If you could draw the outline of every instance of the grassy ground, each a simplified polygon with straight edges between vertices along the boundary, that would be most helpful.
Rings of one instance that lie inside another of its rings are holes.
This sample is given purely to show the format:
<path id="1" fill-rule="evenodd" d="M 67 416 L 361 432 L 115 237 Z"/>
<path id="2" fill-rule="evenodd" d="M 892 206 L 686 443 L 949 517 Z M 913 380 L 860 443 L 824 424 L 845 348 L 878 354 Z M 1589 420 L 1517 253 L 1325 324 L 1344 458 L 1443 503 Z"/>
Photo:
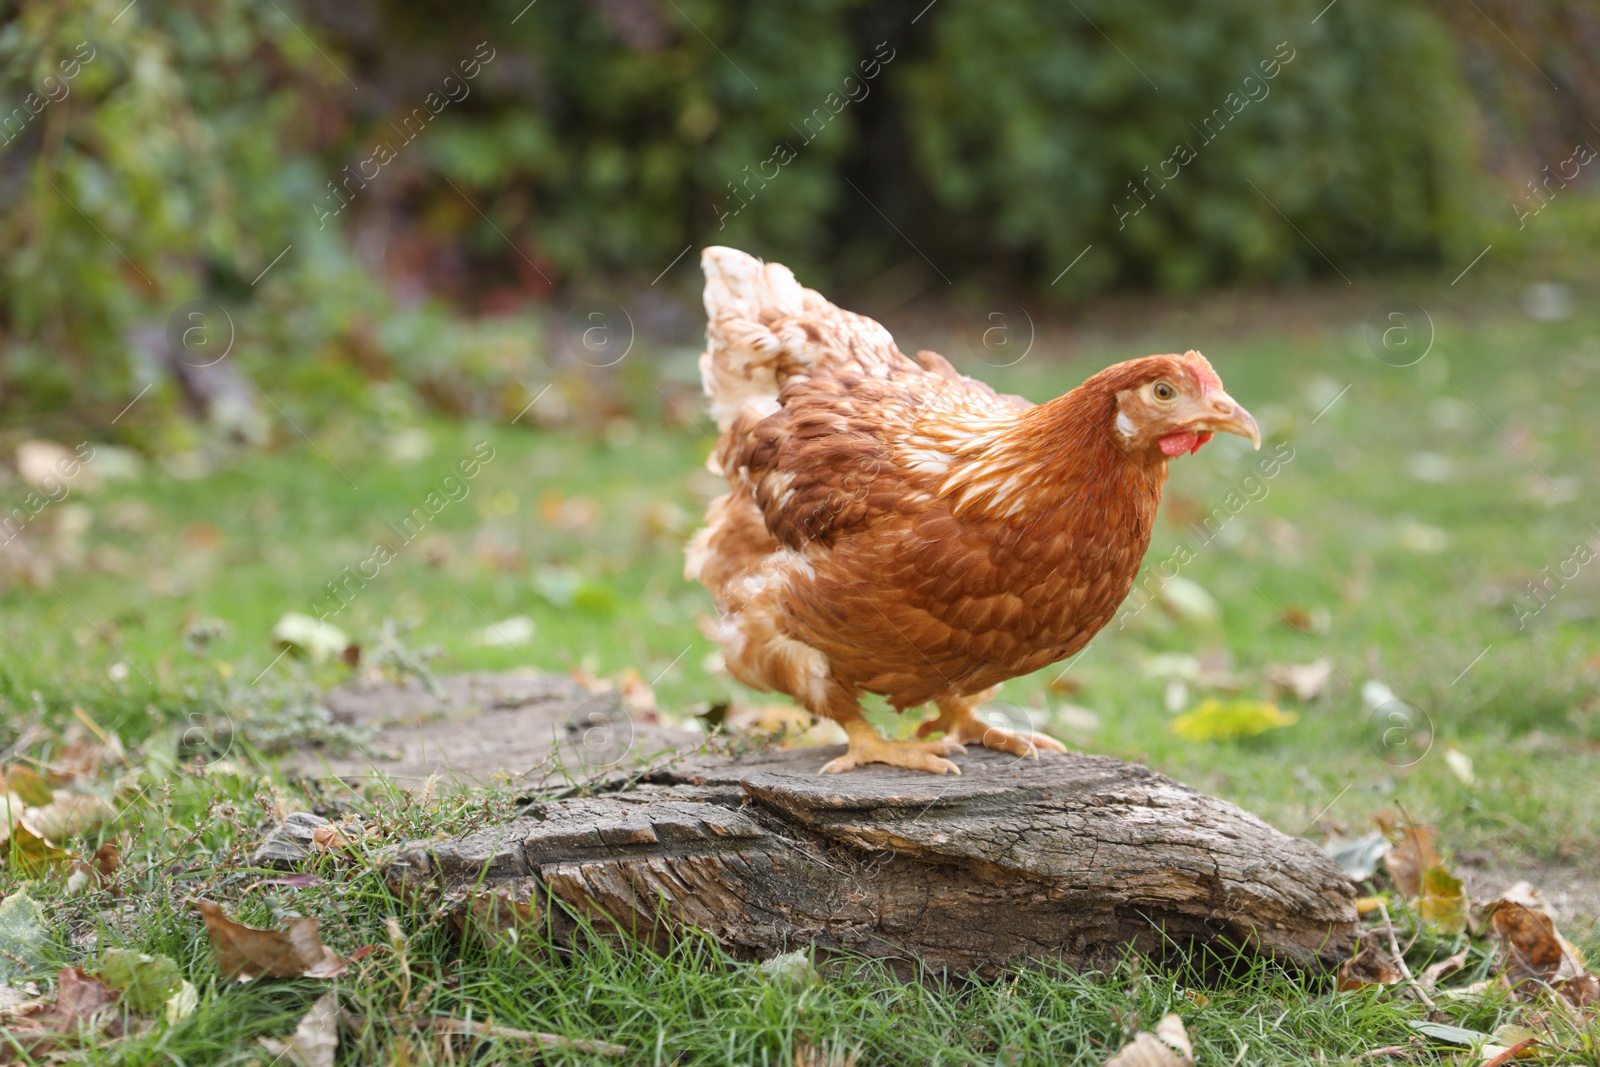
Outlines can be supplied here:
<path id="1" fill-rule="evenodd" d="M 284 611 L 312 612 L 415 509 L 470 457 L 480 469 L 414 540 L 365 583 L 351 582 L 335 622 L 373 651 L 393 619 L 408 649 L 438 646 L 433 669 L 534 667 L 652 678 L 663 709 L 688 709 L 729 696 L 695 624 L 708 598 L 681 580 L 681 541 L 708 492 L 705 430 L 670 419 L 672 389 L 591 431 L 466 423 L 327 423 L 310 444 L 160 465 L 52 505 L 36 520 L 34 546 L 56 560 L 48 583 L 0 590 L 0 744 L 46 758 L 78 709 L 133 749 L 119 821 L 82 844 L 121 843 L 127 898 L 67 897 L 49 877 L 32 886 L 53 922 L 50 968 L 118 944 L 174 957 L 200 989 L 200 1008 L 184 1022 L 97 1052 L 96 1062 L 265 1062 L 252 1037 L 288 1030 L 316 993 L 312 981 L 223 985 L 186 897 L 205 891 L 223 898 L 244 922 L 314 914 L 340 952 L 381 943 L 340 985 L 366 1014 L 474 1011 L 504 1025 L 620 1041 L 647 1063 L 790 1063 L 797 1040 L 866 1062 L 1099 1063 L 1133 1024 L 1179 1009 L 1197 1034 L 1203 1063 L 1341 1062 L 1365 1049 L 1411 1041 L 1415 1004 L 1257 970 L 1242 979 L 1198 981 L 1128 965 L 1105 976 L 1077 977 L 1034 969 L 992 985 L 898 984 L 869 964 L 847 965 L 800 996 L 696 943 L 662 959 L 639 947 L 595 947 L 565 959 L 538 945 L 458 952 L 431 907 L 392 900 L 371 872 L 345 871 L 310 889 L 260 885 L 239 870 L 271 812 L 317 802 L 271 774 L 185 771 L 159 758 L 227 716 L 253 744 L 323 729 L 291 696 L 345 676 L 346 667 L 275 658 L 266 635 Z M 1565 906 L 1567 936 L 1592 944 L 1600 849 L 1600 666 L 1594 497 L 1600 397 L 1600 312 L 1535 323 L 1508 301 L 1439 294 L 1426 299 L 1437 334 L 1425 359 L 1403 368 L 1411 349 L 1377 358 L 1361 325 L 1370 305 L 1240 337 L 1201 309 L 1117 337 L 1040 344 L 1017 365 L 995 370 L 969 357 L 963 369 L 1042 400 L 1110 361 L 1149 351 L 1201 347 L 1265 430 L 1261 454 L 1229 438 L 1175 464 L 1144 590 L 1157 592 L 1164 561 L 1216 601 L 1218 617 L 1175 614 L 1156 601 L 1109 627 L 1075 663 L 1007 684 L 1005 705 L 1082 748 L 1139 761 L 1241 804 L 1292 833 L 1365 832 L 1383 810 L 1433 825 L 1472 884 L 1532 879 Z M 1268 697 L 1264 670 L 1327 658 L 1336 668 L 1325 694 L 1284 702 L 1296 724 L 1241 741 L 1192 742 L 1170 730 L 1171 717 L 1228 684 L 1227 697 Z M 360 812 L 375 841 L 475 826 L 509 811 L 511 797 L 492 794 L 415 800 L 380 792 Z M 351 1062 L 427 1061 L 427 1043 L 381 1033 L 363 1036 Z M 1491 996 L 1451 1004 L 1451 1021 L 1491 1031 L 1514 1007 Z M 521 647 L 487 647 L 479 631 L 513 614 L 532 617 L 535 637 Z M 1414 963 L 1459 945 L 1429 933 L 1414 948 Z M 661 356 L 664 381 L 684 378 L 683 354 Z M 20 873 L 0 871 L 0 891 L 15 891 Z M 517 1048 L 497 1045 L 487 1055 L 518 1062 Z M 389 915 L 410 940 L 390 946 Z M 1405 706 L 1374 697 L 1378 681 Z M 1535 599 L 1527 583 L 1554 576 Z"/>

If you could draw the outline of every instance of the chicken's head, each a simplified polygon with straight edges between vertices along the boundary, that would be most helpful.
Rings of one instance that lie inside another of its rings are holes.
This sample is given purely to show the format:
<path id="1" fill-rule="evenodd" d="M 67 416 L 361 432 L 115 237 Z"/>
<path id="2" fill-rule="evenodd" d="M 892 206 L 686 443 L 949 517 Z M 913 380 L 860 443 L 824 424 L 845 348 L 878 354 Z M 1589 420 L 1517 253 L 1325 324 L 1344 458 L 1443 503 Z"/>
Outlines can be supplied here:
<path id="1" fill-rule="evenodd" d="M 1181 355 L 1153 355 L 1117 366 L 1115 432 L 1131 451 L 1154 450 L 1169 458 L 1196 451 L 1218 431 L 1246 437 L 1259 450 L 1261 433 L 1253 417 L 1227 393 L 1211 365 L 1200 353 L 1192 350 Z"/>

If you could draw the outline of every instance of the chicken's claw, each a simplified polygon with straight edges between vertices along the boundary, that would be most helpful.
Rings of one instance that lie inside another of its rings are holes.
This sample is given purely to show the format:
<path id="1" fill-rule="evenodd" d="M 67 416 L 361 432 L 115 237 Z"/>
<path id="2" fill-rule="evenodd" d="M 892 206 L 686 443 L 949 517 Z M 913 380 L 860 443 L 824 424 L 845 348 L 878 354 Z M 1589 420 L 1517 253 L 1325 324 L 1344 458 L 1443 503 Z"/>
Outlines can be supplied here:
<path id="1" fill-rule="evenodd" d="M 936 719 L 922 723 L 916 732 L 920 738 L 934 732 L 943 731 L 945 739 L 953 738 L 959 742 L 980 743 L 988 748 L 1009 753 L 1024 758 L 1038 758 L 1039 749 L 1066 753 L 1066 746 L 1048 735 L 1028 730 L 1015 730 L 992 725 L 966 709 L 953 709 Z"/>
<path id="2" fill-rule="evenodd" d="M 931 741 L 890 741 L 877 736 L 869 736 L 864 733 L 852 737 L 847 752 L 824 765 L 818 773 L 827 774 L 842 773 L 870 763 L 879 763 L 939 774 L 950 773 L 961 774 L 957 764 L 941 757 L 966 751 L 957 738 L 947 737 Z"/>
<path id="3" fill-rule="evenodd" d="M 1037 759 L 1040 749 L 1061 752 L 1066 752 L 1066 746 L 1055 739 L 1037 732 L 1022 730 L 1013 730 L 990 726 L 983 731 L 981 742 L 985 747 L 1006 752 L 1025 758 Z"/>

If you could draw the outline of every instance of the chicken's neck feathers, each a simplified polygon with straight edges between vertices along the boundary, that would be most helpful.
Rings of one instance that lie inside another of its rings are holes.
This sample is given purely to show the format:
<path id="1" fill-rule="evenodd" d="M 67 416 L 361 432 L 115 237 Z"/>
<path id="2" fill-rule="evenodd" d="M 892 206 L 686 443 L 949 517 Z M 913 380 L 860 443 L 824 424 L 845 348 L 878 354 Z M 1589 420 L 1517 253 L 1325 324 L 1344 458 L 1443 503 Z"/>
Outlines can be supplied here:
<path id="1" fill-rule="evenodd" d="M 1130 448 L 1115 426 L 1116 395 L 1086 385 L 1044 404 L 966 426 L 952 449 L 939 489 L 959 518 L 979 516 L 1035 522 L 1041 512 L 1067 511 L 1089 517 L 1095 514 L 1145 525 L 1152 521 L 1167 476 L 1166 458 Z M 1126 516 L 1106 514 L 1130 509 Z"/>

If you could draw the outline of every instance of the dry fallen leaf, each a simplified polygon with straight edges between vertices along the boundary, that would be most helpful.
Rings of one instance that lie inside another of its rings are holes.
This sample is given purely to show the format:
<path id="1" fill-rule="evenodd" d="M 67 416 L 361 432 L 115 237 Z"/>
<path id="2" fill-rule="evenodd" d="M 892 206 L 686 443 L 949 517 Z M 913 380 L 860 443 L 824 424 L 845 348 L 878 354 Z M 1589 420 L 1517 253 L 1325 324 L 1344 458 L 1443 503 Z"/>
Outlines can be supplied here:
<path id="1" fill-rule="evenodd" d="M 1054 677 L 1047 682 L 1047 688 L 1051 693 L 1068 697 L 1075 696 L 1083 690 L 1084 684 L 1081 678 L 1071 674 L 1069 670 L 1064 670 L 1061 674 Z"/>
<path id="2" fill-rule="evenodd" d="M 53 441 L 38 439 L 22 441 L 16 448 L 14 459 L 18 474 L 33 489 L 52 495 L 65 486 L 81 489 L 99 487 L 101 474 L 89 466 L 82 454 Z M 94 452 L 91 448 L 88 459 L 93 459 Z"/>
<path id="3" fill-rule="evenodd" d="M 1380 824 L 1395 845 L 1385 858 L 1385 864 L 1398 891 L 1408 900 L 1417 898 L 1421 892 L 1423 875 L 1429 868 L 1440 865 L 1441 858 L 1434 845 L 1434 833 L 1426 827 L 1408 826 L 1401 828 L 1392 827 L 1380 819 Z"/>
<path id="4" fill-rule="evenodd" d="M 64 745 L 52 755 L 47 769 L 56 781 L 95 781 L 104 778 L 108 769 L 128 762 L 127 752 L 118 735 L 102 726 L 80 706 L 75 705 L 72 710 L 75 720 L 68 724 L 62 738 Z"/>
<path id="5" fill-rule="evenodd" d="M 1569 979 L 1559 980 L 1552 984 L 1574 1007 L 1583 1008 L 1600 1003 L 1600 978 L 1590 972 Z"/>
<path id="6" fill-rule="evenodd" d="M 28 808 L 22 815 L 22 822 L 39 837 L 54 841 L 59 841 L 85 833 L 114 818 L 117 812 L 108 802 L 96 796 L 64 790 L 54 790 L 49 804 Z"/>
<path id="7" fill-rule="evenodd" d="M 1541 1043 L 1537 1037 L 1527 1037 L 1508 1045 L 1502 1045 L 1492 1042 L 1486 1043 L 1478 1049 L 1478 1063 L 1483 1067 L 1504 1067 L 1520 1057 L 1538 1055 L 1535 1048 Z"/>
<path id="8" fill-rule="evenodd" d="M 72 1043 L 91 1033 L 120 1036 L 123 1030 L 121 1014 L 114 1007 L 118 994 L 98 980 L 75 968 L 65 968 L 58 973 L 56 996 L 53 1003 L 42 1010 L 18 1017 L 14 1014 L 8 1021 L 4 1032 L 8 1043 L 13 1043 L 26 1053 L 34 1053 Z"/>
<path id="9" fill-rule="evenodd" d="M 301 1067 L 333 1067 L 338 1045 L 339 1000 L 337 991 L 330 991 L 315 1001 L 294 1032 L 283 1039 L 264 1037 L 258 1038 L 259 1043 L 278 1058 Z"/>
<path id="10" fill-rule="evenodd" d="M 1140 1031 L 1131 1042 L 1105 1063 L 1104 1067 L 1194 1067 L 1192 1046 L 1181 1019 L 1177 1014 L 1167 1014 L 1157 1025 L 1154 1033 Z"/>
<path id="11" fill-rule="evenodd" d="M 1187 1060 L 1193 1062 L 1193 1049 L 1181 1017 L 1176 1014 L 1168 1014 L 1159 1021 L 1155 1029 L 1155 1035 L 1171 1048 L 1180 1053 Z"/>
<path id="12" fill-rule="evenodd" d="M 289 612 L 283 615 L 274 626 L 268 638 L 274 645 L 294 650 L 308 657 L 316 664 L 341 656 L 349 647 L 351 642 L 345 632 L 331 624 L 301 613 Z"/>
<path id="13" fill-rule="evenodd" d="M 67 866 L 77 857 L 34 832 L 26 823 L 20 821 L 12 827 L 7 850 L 8 861 L 12 868 L 28 877 L 34 877 L 47 871 Z"/>
<path id="14" fill-rule="evenodd" d="M 69 896 L 77 895 L 92 889 L 110 889 L 113 896 L 123 896 L 123 891 L 114 885 L 114 874 L 120 867 L 120 852 L 115 845 L 106 844 L 99 847 L 88 862 L 77 857 L 70 860 L 66 891 Z"/>
<path id="15" fill-rule="evenodd" d="M 1401 982 L 1404 976 L 1392 958 L 1373 941 L 1366 941 L 1354 956 L 1342 962 L 1337 972 L 1336 987 L 1339 992 L 1362 990 L 1378 986 L 1389 986 Z"/>
<path id="16" fill-rule="evenodd" d="M 1515 903 L 1531 910 L 1550 915 L 1548 903 L 1537 888 L 1527 881 L 1519 881 L 1501 893 L 1496 903 L 1501 901 Z M 1491 911 L 1495 904 L 1490 904 Z"/>
<path id="17" fill-rule="evenodd" d="M 1467 962 L 1469 950 L 1465 948 L 1459 952 L 1442 960 L 1436 961 L 1425 968 L 1418 981 L 1424 989 L 1431 991 L 1441 979 L 1463 968 Z"/>
<path id="18" fill-rule="evenodd" d="M 96 872 L 102 879 L 110 880 L 121 867 L 120 858 L 120 850 L 116 845 L 108 843 L 97 848 L 92 858 L 94 868 Z"/>
<path id="19" fill-rule="evenodd" d="M 1331 614 L 1325 606 L 1308 609 L 1295 605 L 1286 605 L 1280 613 L 1280 620 L 1293 629 L 1307 633 L 1324 632 L 1328 630 L 1331 623 Z"/>
<path id="20" fill-rule="evenodd" d="M 1363 916 L 1380 912 L 1387 904 L 1389 899 L 1384 895 L 1374 895 L 1357 898 L 1354 905 L 1358 915 Z"/>
<path id="21" fill-rule="evenodd" d="M 322 944 L 318 936 L 320 920 L 309 918 L 291 919 L 286 930 L 263 930 L 242 925 L 227 918 L 219 904 L 203 899 L 194 902 L 203 917 L 221 972 L 225 978 L 246 981 L 259 977 L 295 977 L 332 978 L 344 970 L 346 961 Z"/>
<path id="22" fill-rule="evenodd" d="M 1566 953 L 1549 917 L 1519 904 L 1502 900 L 1496 904 L 1492 916 L 1492 926 L 1506 955 L 1508 981 L 1514 986 L 1526 981 L 1544 983 L 1553 980 L 1567 962 Z"/>
<path id="23" fill-rule="evenodd" d="M 322 851 L 348 848 L 351 844 L 337 826 L 325 823 L 315 827 L 312 832 L 312 841 L 315 847 Z"/>
<path id="24" fill-rule="evenodd" d="M 1454 876 L 1441 864 L 1435 864 L 1424 871 L 1418 903 L 1419 915 L 1444 933 L 1457 934 L 1466 930 L 1468 902 L 1462 881 Z"/>
<path id="25" fill-rule="evenodd" d="M 1592 1002 L 1600 993 L 1593 976 L 1586 974 L 1582 960 L 1576 949 L 1558 934 L 1550 916 L 1515 902 L 1502 899 L 1493 906 L 1492 927 L 1501 944 L 1505 957 L 1504 981 L 1516 992 L 1527 994 L 1546 986 L 1554 987 L 1564 997 L 1577 1006 Z"/>
<path id="26" fill-rule="evenodd" d="M 1281 695 L 1291 696 L 1303 702 L 1312 701 L 1325 692 L 1334 672 L 1333 664 L 1328 659 L 1319 659 L 1311 663 L 1295 665 L 1281 664 L 1270 664 L 1263 669 L 1263 678 Z"/>

